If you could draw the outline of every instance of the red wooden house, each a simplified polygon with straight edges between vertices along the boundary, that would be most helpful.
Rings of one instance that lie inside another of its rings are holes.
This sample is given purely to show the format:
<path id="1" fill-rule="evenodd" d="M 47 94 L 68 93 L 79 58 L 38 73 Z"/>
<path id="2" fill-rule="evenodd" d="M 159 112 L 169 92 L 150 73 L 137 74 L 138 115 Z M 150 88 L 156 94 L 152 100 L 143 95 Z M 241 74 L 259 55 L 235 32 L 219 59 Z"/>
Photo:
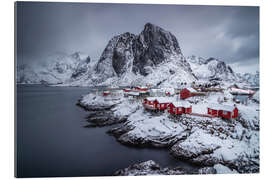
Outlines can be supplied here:
<path id="1" fill-rule="evenodd" d="M 169 104 L 173 102 L 173 99 L 168 97 L 159 97 L 154 101 L 154 105 L 157 110 L 164 110 L 168 109 Z"/>
<path id="2" fill-rule="evenodd" d="M 235 106 L 224 105 L 218 104 L 210 104 L 212 105 L 208 105 L 207 109 L 207 113 L 210 115 L 211 115 L 215 117 L 220 117 L 226 119 L 230 119 L 239 117 L 238 116 L 238 108 Z"/>
<path id="3" fill-rule="evenodd" d="M 135 87 L 135 90 L 140 91 L 147 91 L 149 89 L 146 87 Z"/>
<path id="4" fill-rule="evenodd" d="M 179 101 L 177 102 L 173 102 L 169 104 L 169 108 L 168 112 L 171 114 L 177 115 L 186 114 L 191 114 L 192 112 L 192 107 L 190 103 L 183 101 Z"/>
<path id="5" fill-rule="evenodd" d="M 191 88 L 185 88 L 181 90 L 180 93 L 180 97 L 181 99 L 185 99 L 196 95 L 197 91 L 195 89 Z"/>
<path id="6" fill-rule="evenodd" d="M 143 106 L 147 109 L 151 109 L 152 110 L 157 109 L 155 108 L 156 106 L 157 101 L 156 103 L 156 97 L 148 97 L 146 98 L 145 98 L 143 102 Z"/>
<path id="7" fill-rule="evenodd" d="M 103 94 L 103 96 L 107 96 L 111 94 L 111 92 L 109 91 L 104 91 Z"/>
<path id="8" fill-rule="evenodd" d="M 123 89 L 124 92 L 131 92 L 132 90 L 128 88 Z"/>

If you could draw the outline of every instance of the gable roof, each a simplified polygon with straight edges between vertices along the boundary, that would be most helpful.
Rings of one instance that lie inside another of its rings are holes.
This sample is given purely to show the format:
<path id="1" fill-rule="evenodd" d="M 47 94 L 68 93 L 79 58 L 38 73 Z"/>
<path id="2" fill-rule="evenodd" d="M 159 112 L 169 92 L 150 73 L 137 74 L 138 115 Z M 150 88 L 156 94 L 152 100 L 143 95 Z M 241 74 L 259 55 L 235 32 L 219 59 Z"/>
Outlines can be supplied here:
<path id="1" fill-rule="evenodd" d="M 138 92 L 130 91 L 132 92 L 127 92 L 128 95 L 132 95 L 137 96 L 139 95 L 139 92 Z"/>
<path id="2" fill-rule="evenodd" d="M 222 110 L 232 112 L 235 108 L 236 107 L 228 105 L 216 104 L 209 104 L 208 107 L 209 108 L 217 110 Z"/>
<path id="3" fill-rule="evenodd" d="M 189 102 L 185 101 L 175 101 L 177 102 L 172 102 L 172 104 L 176 107 L 182 107 L 187 108 L 191 107 L 191 104 Z"/>
<path id="4" fill-rule="evenodd" d="M 156 100 L 160 103 L 170 103 L 174 100 L 172 98 L 166 97 L 157 97 Z"/>
<path id="5" fill-rule="evenodd" d="M 194 93 L 197 92 L 196 90 L 190 87 L 189 87 L 185 89 L 187 89 L 187 90 Z"/>

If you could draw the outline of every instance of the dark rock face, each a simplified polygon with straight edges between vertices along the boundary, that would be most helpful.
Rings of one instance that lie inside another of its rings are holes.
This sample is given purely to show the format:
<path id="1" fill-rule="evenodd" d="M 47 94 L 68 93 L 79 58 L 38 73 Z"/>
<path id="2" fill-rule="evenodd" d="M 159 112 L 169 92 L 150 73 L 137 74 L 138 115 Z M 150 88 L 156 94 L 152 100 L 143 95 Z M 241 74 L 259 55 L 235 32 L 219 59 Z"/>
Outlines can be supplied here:
<path id="1" fill-rule="evenodd" d="M 149 23 L 147 23 L 144 28 L 144 29 L 139 35 L 136 40 L 135 45 L 136 50 L 135 51 L 135 57 L 133 65 L 133 72 L 138 72 L 143 75 L 147 75 L 146 71 L 144 69 L 145 66 L 152 66 L 157 65 L 163 62 L 169 55 L 174 53 L 183 55 L 182 54 L 177 40 L 176 37 L 169 32 L 159 27 Z"/>
<path id="2" fill-rule="evenodd" d="M 113 53 L 112 62 L 113 68 L 118 76 L 121 76 L 124 72 L 125 74 L 126 70 L 130 69 L 132 65 L 132 61 L 134 58 L 133 50 L 132 48 L 133 42 L 135 38 L 135 35 L 128 33 L 124 33 L 126 34 L 121 35 L 118 40 L 114 48 Z"/>
<path id="3" fill-rule="evenodd" d="M 159 27 L 149 23 L 148 22 L 145 26 L 143 31 L 137 36 L 128 32 L 117 36 L 111 39 L 103 52 L 101 57 L 96 67 L 97 73 L 105 75 L 104 78 L 116 76 L 120 77 L 127 72 L 132 72 L 146 76 L 148 74 L 144 67 L 148 67 L 146 66 L 154 67 L 168 59 L 172 55 L 178 55 L 179 59 L 179 63 L 183 63 L 183 67 L 191 71 L 189 64 L 183 56 L 177 40 L 175 36 L 169 32 Z"/>
<path id="4" fill-rule="evenodd" d="M 81 103 L 81 99 L 79 99 L 76 105 L 83 108 L 87 111 L 89 111 L 88 115 L 86 118 L 89 124 L 84 127 L 98 127 L 109 126 L 111 125 L 125 122 L 127 119 L 128 118 L 124 116 L 120 118 L 116 117 L 113 116 L 112 109 L 113 107 L 114 109 L 115 105 L 101 106 L 92 106 Z"/>
<path id="5" fill-rule="evenodd" d="M 217 172 L 215 171 L 217 170 L 212 167 L 202 167 L 204 168 L 200 168 L 198 171 L 198 174 L 216 174 Z"/>
<path id="6" fill-rule="evenodd" d="M 103 52 L 99 61 L 95 69 L 98 74 L 101 74 L 101 77 L 99 81 L 101 82 L 108 78 L 115 76 L 121 76 L 131 68 L 134 57 L 133 50 L 133 44 L 134 40 L 136 37 L 135 35 L 127 32 L 123 34 L 116 36 L 111 39 Z"/>
<path id="7" fill-rule="evenodd" d="M 112 113 L 102 110 L 98 110 L 100 111 L 93 111 L 88 114 L 87 120 L 90 124 L 86 127 L 98 127 L 107 126 L 124 122 L 127 120 L 127 117 L 117 118 L 113 116 L 112 117 Z"/>

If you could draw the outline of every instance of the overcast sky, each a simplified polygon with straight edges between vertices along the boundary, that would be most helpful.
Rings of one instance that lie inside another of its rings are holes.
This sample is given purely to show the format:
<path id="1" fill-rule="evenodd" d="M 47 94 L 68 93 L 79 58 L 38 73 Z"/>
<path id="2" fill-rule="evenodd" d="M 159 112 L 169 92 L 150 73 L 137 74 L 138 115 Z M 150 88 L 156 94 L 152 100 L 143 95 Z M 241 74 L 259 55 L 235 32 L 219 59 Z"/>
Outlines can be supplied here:
<path id="1" fill-rule="evenodd" d="M 169 5 L 139 5 L 117 4 L 68 3 L 41 3 L 19 2 L 17 8 L 17 23 L 18 63 L 30 63 L 34 61 L 41 61 L 47 56 L 57 52 L 61 52 L 72 53 L 76 51 L 84 52 L 90 55 L 91 59 L 98 60 L 101 54 L 108 42 L 113 36 L 126 32 L 138 34 L 142 31 L 145 23 L 150 22 L 159 26 L 169 31 L 176 36 L 183 53 L 185 56 L 196 55 L 206 58 L 211 57 L 216 57 L 232 65 L 235 70 L 243 72 L 246 71 L 252 73 L 259 69 L 259 7 L 197 6 Z"/>

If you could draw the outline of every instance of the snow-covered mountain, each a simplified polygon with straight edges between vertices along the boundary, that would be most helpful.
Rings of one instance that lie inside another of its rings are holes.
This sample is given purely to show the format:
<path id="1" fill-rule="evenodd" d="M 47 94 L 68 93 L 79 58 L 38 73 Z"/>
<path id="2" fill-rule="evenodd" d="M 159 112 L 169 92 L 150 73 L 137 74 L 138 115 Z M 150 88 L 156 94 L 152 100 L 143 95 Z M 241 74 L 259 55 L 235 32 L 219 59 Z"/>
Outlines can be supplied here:
<path id="1" fill-rule="evenodd" d="M 191 56 L 187 57 L 187 60 L 190 64 L 193 72 L 198 79 L 210 80 L 212 79 L 230 81 L 236 81 L 237 79 L 237 77 L 231 67 L 224 62 L 215 58 L 210 57 L 212 58 L 205 59 L 201 57 L 199 57 L 192 55 L 194 56 Z"/>
<path id="2" fill-rule="evenodd" d="M 176 87 L 183 82 L 190 83 L 199 80 L 216 80 L 225 81 L 231 83 L 242 82 L 250 84 L 259 85 L 259 73 L 254 75 L 248 74 L 241 75 L 233 71 L 231 67 L 221 60 L 214 58 L 205 59 L 201 57 L 195 56 L 184 57 L 176 37 L 170 32 L 150 23 L 146 23 L 141 33 L 137 35 L 127 32 L 113 37 L 108 43 L 98 61 L 91 61 L 90 56 L 77 52 L 70 55 L 61 53 L 55 54 L 49 57 L 45 60 L 46 64 L 28 65 L 22 65 L 17 68 L 17 83 L 40 84 L 40 83 L 53 84 L 62 84 L 68 86 L 114 86 L 137 85 L 149 85 L 164 87 Z"/>
<path id="3" fill-rule="evenodd" d="M 80 52 L 76 52 L 70 55 L 62 53 L 57 53 L 50 56 L 46 58 L 45 63 L 38 63 L 29 65 L 25 64 L 17 67 L 17 83 L 28 84 L 57 84 L 68 83 L 80 79 L 83 75 L 91 70 L 91 60 L 89 56 Z"/>
<path id="4" fill-rule="evenodd" d="M 246 81 L 254 86 L 257 86 L 258 87 L 260 83 L 259 80 L 259 73 L 257 70 L 255 74 L 247 73 L 243 74 L 242 76 L 245 80 Z"/>
<path id="5" fill-rule="evenodd" d="M 186 60 L 182 53 L 177 40 L 175 36 L 168 31 L 150 23 L 146 23 L 143 30 L 138 36 L 128 32 L 116 36 L 111 39 L 103 52 L 95 68 L 95 71 L 89 74 L 82 80 L 72 83 L 72 85 L 103 85 L 107 86 L 115 84 L 120 85 L 140 84 L 165 85 L 172 85 L 180 81 L 191 82 L 197 78 L 193 75 L 189 64 Z"/>

